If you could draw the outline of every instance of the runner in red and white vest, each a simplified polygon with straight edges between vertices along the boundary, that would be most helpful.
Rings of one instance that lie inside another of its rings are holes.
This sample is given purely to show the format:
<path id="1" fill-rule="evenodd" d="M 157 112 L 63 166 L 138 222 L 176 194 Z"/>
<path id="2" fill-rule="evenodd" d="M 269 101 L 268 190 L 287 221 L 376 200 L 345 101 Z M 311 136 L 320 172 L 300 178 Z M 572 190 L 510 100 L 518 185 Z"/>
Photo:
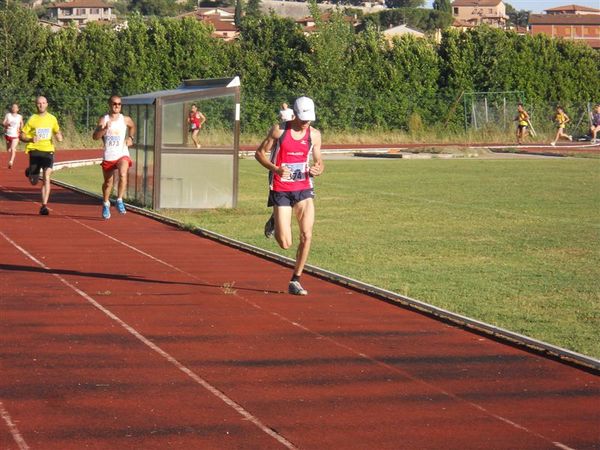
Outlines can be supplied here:
<path id="1" fill-rule="evenodd" d="M 191 134 L 191 138 L 197 148 L 200 149 L 201 145 L 199 139 L 199 132 L 203 125 L 206 121 L 206 117 L 198 109 L 197 104 L 192 104 L 187 120 L 189 125 L 189 131 Z"/>
<path id="2" fill-rule="evenodd" d="M 113 187 L 114 174 L 118 170 L 119 178 L 116 206 L 120 214 L 126 214 L 123 198 L 127 187 L 127 173 L 132 164 L 128 147 L 133 145 L 136 129 L 134 122 L 130 117 L 121 114 L 122 103 L 120 96 L 111 96 L 109 100 L 110 113 L 100 117 L 96 128 L 93 134 L 93 139 L 97 140 L 102 138 L 104 152 L 102 166 L 104 181 L 102 186 L 103 198 L 102 216 L 105 220 L 110 218 L 110 197 Z"/>
<path id="3" fill-rule="evenodd" d="M 273 206 L 273 214 L 265 226 L 265 234 L 268 238 L 274 235 L 281 248 L 288 249 L 292 244 L 292 214 L 297 218 L 300 230 L 299 242 L 293 275 L 288 286 L 288 293 L 295 295 L 308 295 L 307 291 L 300 283 L 300 278 L 309 255 L 315 215 L 314 202 L 313 177 L 321 175 L 324 169 L 321 153 L 321 133 L 310 125 L 315 119 L 315 110 L 313 101 L 307 97 L 299 97 L 294 104 L 294 120 L 275 125 L 270 130 L 266 138 L 255 152 L 255 159 L 269 171 L 269 195 L 268 206 Z M 309 164 L 312 156 L 313 166 Z M 270 158 L 266 155 L 270 152 Z"/>
<path id="4" fill-rule="evenodd" d="M 3 124 L 5 131 L 5 138 L 7 151 L 10 152 L 10 157 L 8 165 L 9 170 L 13 167 L 16 154 L 16 151 L 19 140 L 20 132 L 24 125 L 23 117 L 19 113 L 19 107 L 17 103 L 13 103 L 11 106 L 11 111 L 6 114 L 4 118 Z"/>

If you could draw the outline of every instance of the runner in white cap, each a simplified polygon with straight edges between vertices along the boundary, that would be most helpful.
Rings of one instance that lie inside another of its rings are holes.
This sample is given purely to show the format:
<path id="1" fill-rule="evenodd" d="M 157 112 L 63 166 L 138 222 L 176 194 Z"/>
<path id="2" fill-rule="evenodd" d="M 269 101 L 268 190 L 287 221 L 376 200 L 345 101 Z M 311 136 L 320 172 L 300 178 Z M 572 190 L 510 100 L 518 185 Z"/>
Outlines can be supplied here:
<path id="1" fill-rule="evenodd" d="M 127 183 L 127 173 L 132 164 L 129 154 L 128 147 L 133 145 L 135 137 L 136 128 L 134 123 L 130 117 L 121 114 L 122 103 L 119 96 L 114 95 L 109 98 L 110 113 L 100 117 L 93 135 L 93 140 L 103 139 L 104 145 L 104 152 L 102 166 L 104 181 L 102 187 L 103 197 L 102 218 L 107 219 L 111 218 L 110 207 L 110 195 L 112 191 L 114 173 L 118 170 L 119 178 L 116 206 L 121 215 L 126 213 L 123 197 L 126 191 Z"/>
<path id="2" fill-rule="evenodd" d="M 281 248 L 288 249 L 292 246 L 292 213 L 296 217 L 300 230 L 299 242 L 293 275 L 289 283 L 288 292 L 294 295 L 307 295 L 308 293 L 299 282 L 309 254 L 315 215 L 313 183 L 312 177 L 321 175 L 324 169 L 321 153 L 321 133 L 310 125 L 315 119 L 315 110 L 313 101 L 307 97 L 299 97 L 294 104 L 294 120 L 275 125 L 270 130 L 266 138 L 255 152 L 255 159 L 269 171 L 269 186 L 270 190 L 268 204 L 274 208 L 273 215 L 265 227 L 266 236 L 270 227 L 274 228 L 274 235 Z M 313 166 L 308 165 L 312 153 Z M 270 158 L 266 155 L 270 152 Z"/>

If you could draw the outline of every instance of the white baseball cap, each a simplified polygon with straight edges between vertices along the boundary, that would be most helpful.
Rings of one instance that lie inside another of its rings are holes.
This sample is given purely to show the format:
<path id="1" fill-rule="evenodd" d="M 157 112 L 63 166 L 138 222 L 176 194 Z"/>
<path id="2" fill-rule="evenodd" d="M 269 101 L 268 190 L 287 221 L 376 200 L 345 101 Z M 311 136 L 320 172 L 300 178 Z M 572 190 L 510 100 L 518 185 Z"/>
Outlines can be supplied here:
<path id="1" fill-rule="evenodd" d="M 293 108 L 295 114 L 300 120 L 305 121 L 314 121 L 316 117 L 315 114 L 315 108 L 313 100 L 307 97 L 303 96 L 296 99 Z"/>

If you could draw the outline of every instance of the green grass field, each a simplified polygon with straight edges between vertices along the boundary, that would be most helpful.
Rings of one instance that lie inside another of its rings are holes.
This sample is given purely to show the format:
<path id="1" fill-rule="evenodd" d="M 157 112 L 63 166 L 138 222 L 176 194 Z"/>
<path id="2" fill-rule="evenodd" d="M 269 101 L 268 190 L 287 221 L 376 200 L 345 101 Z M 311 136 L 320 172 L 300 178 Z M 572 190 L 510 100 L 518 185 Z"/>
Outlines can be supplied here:
<path id="1" fill-rule="evenodd" d="M 549 158 L 494 160 L 463 159 L 457 160 L 326 160 L 326 173 L 316 180 L 317 214 L 313 248 L 308 263 L 421 300 L 452 311 L 598 358 L 600 351 L 600 160 L 591 159 Z M 240 163 L 239 207 L 235 210 L 191 211 L 162 211 L 172 217 L 293 258 L 294 251 L 283 251 L 261 234 L 269 212 L 266 205 L 266 172 L 251 158 Z M 56 178 L 99 192 L 100 172 L 98 167 L 57 171 Z"/>

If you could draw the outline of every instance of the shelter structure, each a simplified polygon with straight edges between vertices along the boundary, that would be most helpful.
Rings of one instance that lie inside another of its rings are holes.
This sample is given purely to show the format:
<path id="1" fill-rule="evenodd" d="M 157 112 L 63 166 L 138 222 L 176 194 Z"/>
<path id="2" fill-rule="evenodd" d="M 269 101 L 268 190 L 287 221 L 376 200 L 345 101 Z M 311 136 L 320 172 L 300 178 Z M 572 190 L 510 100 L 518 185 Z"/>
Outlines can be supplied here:
<path id="1" fill-rule="evenodd" d="M 134 163 L 130 170 L 127 197 L 135 200 L 138 204 L 155 209 L 168 208 L 205 209 L 214 208 L 232 208 L 237 206 L 239 137 L 240 131 L 240 82 L 238 77 L 217 79 L 186 80 L 179 88 L 130 96 L 122 98 L 123 114 L 129 115 L 137 125 L 136 139 L 130 153 Z M 201 145 L 198 149 L 192 141 L 188 119 L 192 105 L 196 105 L 198 110 L 207 118 L 198 135 Z"/>

